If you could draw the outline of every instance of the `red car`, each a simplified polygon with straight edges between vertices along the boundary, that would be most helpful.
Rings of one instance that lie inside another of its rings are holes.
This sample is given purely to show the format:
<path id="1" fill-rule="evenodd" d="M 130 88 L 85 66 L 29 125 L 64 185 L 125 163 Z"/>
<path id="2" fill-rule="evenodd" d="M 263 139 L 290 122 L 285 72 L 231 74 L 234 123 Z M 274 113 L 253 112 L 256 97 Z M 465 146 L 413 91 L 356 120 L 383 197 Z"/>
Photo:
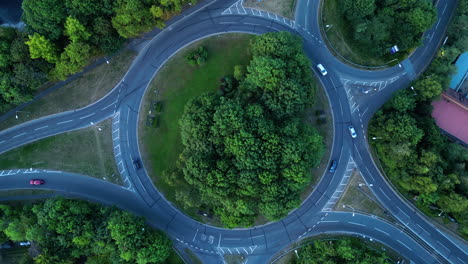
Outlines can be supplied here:
<path id="1" fill-rule="evenodd" d="M 31 179 L 30 182 L 31 185 L 41 185 L 45 183 L 46 182 L 42 179 Z"/>

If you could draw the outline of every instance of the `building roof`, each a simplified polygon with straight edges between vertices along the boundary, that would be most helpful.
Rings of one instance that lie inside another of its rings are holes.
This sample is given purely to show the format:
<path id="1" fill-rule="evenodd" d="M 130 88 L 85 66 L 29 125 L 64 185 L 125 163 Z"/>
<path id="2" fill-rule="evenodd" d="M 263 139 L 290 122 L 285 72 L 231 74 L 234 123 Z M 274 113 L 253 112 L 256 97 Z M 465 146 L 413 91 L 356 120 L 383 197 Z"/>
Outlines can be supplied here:
<path id="1" fill-rule="evenodd" d="M 465 143 L 468 144 L 468 109 L 456 100 L 442 93 L 442 98 L 439 100 L 431 102 L 434 108 L 432 113 L 432 117 L 436 120 L 436 122 L 439 127 Z"/>

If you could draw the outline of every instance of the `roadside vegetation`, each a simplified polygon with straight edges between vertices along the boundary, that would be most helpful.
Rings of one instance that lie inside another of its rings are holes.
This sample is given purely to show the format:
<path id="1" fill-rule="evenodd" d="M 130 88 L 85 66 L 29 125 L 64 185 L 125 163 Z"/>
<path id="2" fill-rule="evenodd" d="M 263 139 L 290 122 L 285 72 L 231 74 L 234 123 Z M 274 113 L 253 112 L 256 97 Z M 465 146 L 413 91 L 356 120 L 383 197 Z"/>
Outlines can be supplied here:
<path id="1" fill-rule="evenodd" d="M 381 66 L 397 59 L 401 60 L 415 48 L 421 44 L 422 33 L 431 27 L 436 19 L 436 10 L 431 1 L 410 0 L 406 1 L 386 0 L 382 1 L 370 0 L 325 0 L 323 4 L 322 23 L 330 45 L 344 58 L 354 63 L 367 66 Z M 392 55 L 388 52 L 393 45 L 398 45 L 400 52 Z"/>
<path id="2" fill-rule="evenodd" d="M 0 245 L 9 241 L 17 242 L 24 241 L 31 241 L 30 255 L 24 255 L 18 263 L 22 264 L 31 263 L 52 263 L 56 264 L 77 263 L 95 264 L 102 263 L 163 263 L 171 254 L 171 240 L 163 233 L 153 229 L 145 224 L 144 219 L 118 209 L 114 207 L 106 207 L 85 201 L 65 199 L 59 197 L 51 199 L 29 203 L 16 203 L 0 204 Z M 172 258 L 171 263 L 177 263 L 174 255 Z"/>
<path id="3" fill-rule="evenodd" d="M 23 14 L 22 18 L 26 25 L 25 31 L 21 31 L 11 28 L 0 27 L 0 112 L 4 112 L 14 106 L 31 100 L 39 87 L 47 81 L 64 80 L 70 75 L 80 71 L 91 62 L 93 58 L 118 51 L 128 38 L 133 38 L 156 27 L 164 27 L 164 21 L 182 10 L 183 6 L 189 3 L 195 3 L 197 0 L 117 0 L 24 0 L 22 4 Z"/>
<path id="4" fill-rule="evenodd" d="M 179 187 L 176 191 L 176 199 L 191 207 L 198 207 L 205 205 L 212 209 L 226 227 L 251 226 L 258 215 L 262 215 L 269 220 L 278 220 L 300 204 L 300 193 L 311 181 L 311 169 L 319 164 L 324 152 L 323 140 L 314 127 L 305 121 L 306 111 L 312 104 L 315 98 L 315 87 L 310 70 L 310 63 L 303 53 L 301 40 L 285 31 L 278 33 L 268 33 L 254 38 L 249 45 L 253 56 L 246 70 L 236 67 L 233 73 L 222 78 L 218 91 L 204 94 L 191 99 L 185 106 L 184 113 L 179 121 L 183 148 L 176 169 L 165 171 L 167 184 Z M 181 184 L 191 187 L 186 189 L 180 188 Z"/>
<path id="5" fill-rule="evenodd" d="M 360 238 L 345 236 L 338 237 L 334 236 L 325 236 L 318 238 L 314 238 L 306 239 L 297 247 L 297 255 L 294 250 L 280 258 L 274 263 L 281 264 L 320 264 L 324 263 L 331 264 L 351 263 L 360 264 L 384 264 L 397 263 L 391 260 L 399 257 L 391 249 L 388 253 L 385 247 L 375 248 L 380 245 L 379 243 L 366 241 Z M 392 255 L 390 259 L 388 254 Z"/>
<path id="6" fill-rule="evenodd" d="M 81 76 L 67 83 L 63 86 L 48 94 L 41 98 L 36 100 L 17 113 L 18 118 L 14 115 L 7 119 L 3 120 L 0 124 L 0 130 L 6 129 L 25 122 L 49 115 L 72 110 L 84 107 L 98 100 L 103 97 L 117 85 L 127 71 L 136 56 L 136 52 L 129 50 L 125 50 L 112 57 L 109 64 L 101 64 L 86 72 Z"/>
<path id="7" fill-rule="evenodd" d="M 468 154 L 468 149 L 451 142 L 441 134 L 431 115 L 432 109 L 431 102 L 440 96 L 443 88 L 448 87 L 451 76 L 455 71 L 453 63 L 459 54 L 467 51 L 466 41 L 468 34 L 467 23 L 468 3 L 462 1 L 453 22 L 448 30 L 449 40 L 445 46 L 441 47 L 434 60 L 424 74 L 413 83 L 416 95 L 409 89 L 398 91 L 375 115 L 369 126 L 369 138 L 375 137 L 379 139 L 369 142 L 375 147 L 387 176 L 407 198 L 416 200 L 416 204 L 422 211 L 431 216 L 437 216 L 443 213 L 452 216 L 458 223 L 458 231 L 464 238 L 468 238 L 468 176 L 467 172 Z"/>
<path id="8" fill-rule="evenodd" d="M 183 148 L 178 121 L 182 116 L 185 104 L 192 98 L 207 92 L 215 92 L 219 86 L 220 80 L 225 75 L 232 74 L 236 65 L 246 66 L 251 57 L 248 47 L 249 42 L 254 36 L 246 34 L 224 34 L 211 37 L 193 43 L 180 51 L 163 66 L 149 86 L 142 104 L 139 127 L 140 144 L 144 162 L 150 176 L 157 187 L 170 201 L 193 217 L 197 217 L 196 211 L 200 208 L 189 207 L 176 200 L 176 190 L 189 188 L 188 184 L 183 182 L 176 189 L 168 185 L 165 179 L 169 176 L 163 171 L 170 171 L 176 168 L 176 162 Z M 186 60 L 186 56 L 197 50 L 200 46 L 204 46 L 208 54 L 205 63 L 201 66 L 193 66 Z M 152 106 L 154 101 L 160 101 L 161 112 L 156 114 L 156 119 L 153 125 L 147 125 L 146 121 L 150 111 L 155 112 Z"/>
<path id="9" fill-rule="evenodd" d="M 249 7 L 270 12 L 290 19 L 294 20 L 295 14 L 295 9 L 297 0 L 265 0 L 261 1 L 255 0 L 244 0 L 243 4 L 245 7 Z"/>
<path id="10" fill-rule="evenodd" d="M 107 120 L 91 127 L 54 136 L 39 140 L 9 151 L 0 155 L 0 169 L 37 168 L 42 168 L 77 173 L 105 180 L 117 184 L 121 185 L 122 181 L 116 167 L 113 153 L 112 130 L 111 120 Z"/>

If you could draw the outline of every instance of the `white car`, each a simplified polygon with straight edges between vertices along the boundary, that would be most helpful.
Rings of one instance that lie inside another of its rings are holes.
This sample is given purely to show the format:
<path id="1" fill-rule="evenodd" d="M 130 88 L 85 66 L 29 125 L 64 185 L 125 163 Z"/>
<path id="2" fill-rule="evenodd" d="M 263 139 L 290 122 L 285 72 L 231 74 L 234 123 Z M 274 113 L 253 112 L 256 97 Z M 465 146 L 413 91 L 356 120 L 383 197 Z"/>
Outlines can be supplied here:
<path id="1" fill-rule="evenodd" d="M 348 128 L 352 137 L 352 138 L 356 138 L 357 136 L 357 134 L 353 126 L 349 125 L 351 126 L 348 126 Z"/>
<path id="2" fill-rule="evenodd" d="M 322 64 L 319 64 L 318 63 L 317 68 L 323 76 L 327 75 L 327 71 Z"/>

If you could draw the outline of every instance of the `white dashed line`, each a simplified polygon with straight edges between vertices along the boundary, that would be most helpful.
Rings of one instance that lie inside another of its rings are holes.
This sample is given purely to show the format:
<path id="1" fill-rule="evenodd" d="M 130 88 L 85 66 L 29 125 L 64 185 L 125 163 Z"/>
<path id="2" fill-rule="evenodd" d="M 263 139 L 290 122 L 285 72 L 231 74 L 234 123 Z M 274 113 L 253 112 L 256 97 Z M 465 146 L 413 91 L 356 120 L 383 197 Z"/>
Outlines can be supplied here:
<path id="1" fill-rule="evenodd" d="M 362 226 L 366 226 L 363 224 L 361 224 L 353 222 L 349 222 L 349 224 L 357 225 Z"/>
<path id="2" fill-rule="evenodd" d="M 65 121 L 59 122 L 57 123 L 58 125 L 61 124 L 68 123 L 74 121 L 72 120 L 69 120 Z"/>
<path id="3" fill-rule="evenodd" d="M 47 125 L 45 126 L 34 129 L 36 132 L 36 130 L 40 130 L 48 127 Z"/>
<path id="4" fill-rule="evenodd" d="M 412 251 L 412 249 L 404 244 L 404 243 L 399 240 L 397 240 L 398 242 L 407 248 L 411 251 Z"/>
<path id="5" fill-rule="evenodd" d="M 390 236 L 389 233 L 386 232 L 377 228 L 374 228 L 374 229 L 387 235 Z"/>
<path id="6" fill-rule="evenodd" d="M 78 119 L 83 119 L 91 116 L 95 114 L 96 113 L 91 113 L 93 114 L 90 114 L 86 116 L 81 117 Z"/>
<path id="7" fill-rule="evenodd" d="M 26 131 L 25 133 L 19 134 L 13 137 L 14 138 L 22 136 L 26 134 Z"/>

